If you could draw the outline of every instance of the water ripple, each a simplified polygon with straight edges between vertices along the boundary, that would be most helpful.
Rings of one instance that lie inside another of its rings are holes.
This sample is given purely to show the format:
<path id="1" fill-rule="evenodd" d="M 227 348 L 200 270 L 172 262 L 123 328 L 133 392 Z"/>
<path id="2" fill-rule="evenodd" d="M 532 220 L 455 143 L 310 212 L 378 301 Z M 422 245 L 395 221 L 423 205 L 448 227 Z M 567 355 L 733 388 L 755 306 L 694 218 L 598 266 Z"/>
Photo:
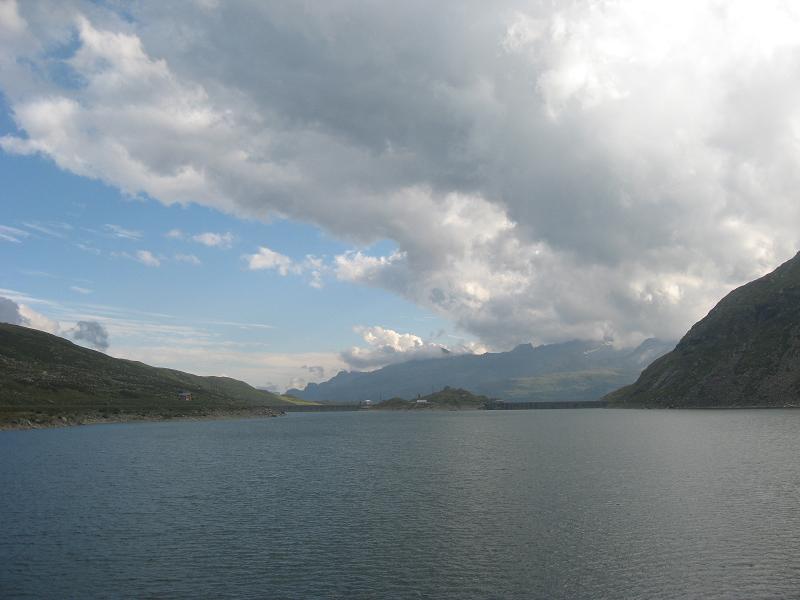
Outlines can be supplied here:
<path id="1" fill-rule="evenodd" d="M 130 424 L 0 433 L 0 598 L 367 598 L 718 599 L 799 598 L 800 584 L 800 411 L 649 411 L 569 410 L 508 413 L 354 413 L 294 414 L 286 418 L 243 421 Z"/>

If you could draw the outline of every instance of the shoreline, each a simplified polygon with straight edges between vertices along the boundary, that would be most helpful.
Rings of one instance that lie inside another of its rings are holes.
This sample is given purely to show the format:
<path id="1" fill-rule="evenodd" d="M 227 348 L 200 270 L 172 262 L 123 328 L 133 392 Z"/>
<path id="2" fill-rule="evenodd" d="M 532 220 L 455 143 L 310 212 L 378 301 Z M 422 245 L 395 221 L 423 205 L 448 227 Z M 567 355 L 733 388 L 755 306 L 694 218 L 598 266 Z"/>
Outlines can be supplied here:
<path id="1" fill-rule="evenodd" d="M 80 415 L 34 415 L 28 414 L 6 417 L 0 421 L 0 432 L 47 429 L 121 423 L 145 423 L 175 421 L 202 421 L 269 418 L 283 416 L 290 412 L 315 412 L 342 411 L 342 406 L 329 409 L 323 405 L 311 410 L 306 410 L 287 407 L 266 407 L 254 409 L 228 410 L 216 410 L 195 414 L 145 414 L 123 413 L 111 415 L 88 413 Z M 528 409 L 573 410 L 577 408 L 603 408 L 610 409 L 671 411 L 678 410 L 773 410 L 800 409 L 800 405 L 772 406 L 768 405 L 728 406 L 668 406 L 611 404 L 604 406 L 579 407 L 573 406 L 559 406 L 525 407 Z M 368 409 L 353 408 L 349 410 L 367 412 L 448 412 L 471 411 L 498 411 L 482 407 L 450 407 L 446 408 L 434 407 L 417 408 L 409 407 L 372 407 Z M 507 408 L 499 410 L 520 410 Z"/>
<path id="2" fill-rule="evenodd" d="M 177 414 L 173 415 L 155 414 L 135 414 L 123 413 L 111 415 L 93 414 L 52 416 L 48 415 L 21 415 L 0 421 L 0 432 L 75 427 L 91 425 L 122 423 L 139 423 L 177 421 L 204 421 L 278 417 L 287 414 L 282 408 L 274 407 L 262 407 L 264 408 L 233 410 L 220 410 L 194 414 Z"/>

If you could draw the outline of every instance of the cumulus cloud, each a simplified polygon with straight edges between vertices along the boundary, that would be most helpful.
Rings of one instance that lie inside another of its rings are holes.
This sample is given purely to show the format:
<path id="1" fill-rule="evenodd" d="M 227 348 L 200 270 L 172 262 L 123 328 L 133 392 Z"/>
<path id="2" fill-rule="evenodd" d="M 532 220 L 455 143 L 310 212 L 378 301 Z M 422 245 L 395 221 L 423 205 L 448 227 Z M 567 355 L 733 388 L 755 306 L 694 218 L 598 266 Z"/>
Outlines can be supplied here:
<path id="1" fill-rule="evenodd" d="M 32 328 L 54 334 L 58 334 L 60 328 L 58 323 L 35 311 L 25 304 L 21 304 L 5 297 L 0 297 L 0 322 L 3 322 Z"/>
<path id="2" fill-rule="evenodd" d="M 69 331 L 69 334 L 74 340 L 84 342 L 93 348 L 103 351 L 107 350 L 109 346 L 109 336 L 107 331 L 103 325 L 96 321 L 78 321 L 75 327 Z"/>
<path id="3" fill-rule="evenodd" d="M 192 254 L 185 254 L 179 253 L 174 255 L 174 258 L 176 261 L 198 266 L 202 264 L 201 260 L 196 256 Z"/>
<path id="4" fill-rule="evenodd" d="M 249 270 L 276 270 L 280 275 L 285 276 L 290 273 L 299 273 L 302 268 L 286 255 L 281 254 L 266 247 L 261 246 L 255 254 L 247 255 L 243 257 L 247 264 Z"/>
<path id="5" fill-rule="evenodd" d="M 176 240 L 190 240 L 199 243 L 208 247 L 214 247 L 224 249 L 230 248 L 233 244 L 236 238 L 231 232 L 220 233 L 210 232 L 205 232 L 191 235 L 178 228 L 173 228 L 166 233 L 165 237 Z"/>
<path id="6" fill-rule="evenodd" d="M 23 32 L 26 27 L 26 24 L 19 14 L 17 5 L 15 0 L 3 0 L 0 4 L 0 29 L 11 34 Z"/>
<path id="7" fill-rule="evenodd" d="M 387 273 L 392 273 L 392 277 L 398 277 L 400 269 L 396 266 L 406 264 L 407 253 L 395 252 L 388 256 L 372 256 L 363 254 L 359 251 L 349 251 L 334 258 L 336 276 L 339 280 L 366 283 L 380 283 L 383 276 Z M 392 282 L 386 282 L 388 288 Z"/>
<path id="8" fill-rule="evenodd" d="M 159 267 L 161 263 L 160 259 L 154 255 L 151 251 L 145 250 L 138 250 L 134 256 L 136 260 L 147 266 L 152 267 Z"/>
<path id="9" fill-rule="evenodd" d="M 43 331 L 49 333 L 57 335 L 61 332 L 59 323 L 32 309 L 25 304 L 19 304 L 19 312 L 22 318 L 22 325 Z"/>
<path id="10" fill-rule="evenodd" d="M 15 302 L 7 298 L 0 297 L 0 322 L 16 325 L 23 325 L 23 319 L 19 311 L 19 305 Z"/>
<path id="11" fill-rule="evenodd" d="M 282 276 L 292 275 L 304 277 L 310 287 L 321 290 L 324 286 L 324 276 L 335 268 L 320 256 L 307 255 L 301 260 L 296 260 L 264 246 L 260 246 L 255 254 L 246 254 L 241 257 L 247 264 L 247 268 L 252 271 L 267 270 L 274 270 Z"/>
<path id="12" fill-rule="evenodd" d="M 192 239 L 197 242 L 209 247 L 230 248 L 232 245 L 235 238 L 232 233 L 228 232 L 223 234 L 211 232 L 205 232 L 192 236 Z"/>
<path id="13" fill-rule="evenodd" d="M 303 365 L 302 368 L 307 370 L 310 373 L 311 377 L 317 381 L 324 379 L 325 373 L 325 368 L 320 365 Z"/>
<path id="14" fill-rule="evenodd" d="M 367 346 L 355 346 L 340 353 L 343 361 L 352 368 L 358 370 L 371 370 L 395 363 L 406 362 L 410 360 L 432 358 L 441 358 L 454 353 L 477 353 L 486 351 L 482 347 L 471 345 L 461 345 L 451 349 L 439 343 L 425 341 L 419 336 L 409 333 L 400 333 L 396 331 L 378 326 L 371 327 L 357 327 L 356 331 L 361 334 Z"/>
<path id="15" fill-rule="evenodd" d="M 677 337 L 731 287 L 769 270 L 800 247 L 798 189 L 800 117 L 800 8 L 779 0 L 709 0 L 530 3 L 526 1 L 375 3 L 220 3 L 214 11 L 169 3 L 137 3 L 122 17 L 95 4 L 75 1 L 48 11 L 36 3 L 5 3 L 0 18 L 0 84 L 22 134 L 0 137 L 5 152 L 45 155 L 70 172 L 103 180 L 132 195 L 145 194 L 167 204 L 194 202 L 246 218 L 268 219 L 277 215 L 312 223 L 360 248 L 378 240 L 391 239 L 398 250 L 383 257 L 356 250 L 336 258 L 331 268 L 339 279 L 381 287 L 433 310 L 493 345 L 609 336 L 626 343 L 648 336 Z M 267 248 L 247 258 L 259 268 L 311 275 L 313 270 Z M 54 60 L 73 76 L 48 79 Z M 76 48 L 67 59 L 47 53 L 47 47 Z M 258 70 L 251 69 L 253 55 L 261 57 Z"/>

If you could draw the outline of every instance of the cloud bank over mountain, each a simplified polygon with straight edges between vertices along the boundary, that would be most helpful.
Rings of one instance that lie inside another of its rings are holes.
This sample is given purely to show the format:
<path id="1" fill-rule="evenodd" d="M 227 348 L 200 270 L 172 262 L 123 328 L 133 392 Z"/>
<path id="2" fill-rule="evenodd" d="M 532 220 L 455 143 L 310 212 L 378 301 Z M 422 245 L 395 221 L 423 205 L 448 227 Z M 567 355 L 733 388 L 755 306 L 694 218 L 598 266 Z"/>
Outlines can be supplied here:
<path id="1" fill-rule="evenodd" d="M 96 321 L 78 321 L 74 327 L 65 327 L 59 322 L 52 320 L 24 304 L 19 303 L 9 298 L 0 296 L 0 322 L 32 328 L 67 338 L 104 352 L 109 349 L 109 335 L 107 329 L 100 323 Z"/>
<path id="2" fill-rule="evenodd" d="M 69 331 L 70 336 L 75 340 L 84 342 L 92 348 L 102 351 L 106 351 L 109 346 L 109 336 L 105 327 L 97 321 L 79 321 L 73 329 Z"/>
<path id="3" fill-rule="evenodd" d="M 18 303 L 11 299 L 6 297 L 0 296 L 0 322 L 23 326 L 41 330 L 53 334 L 58 334 L 60 330 L 59 324 L 32 309 L 27 305 Z"/>
<path id="4" fill-rule="evenodd" d="M 491 346 L 507 348 L 518 342 L 611 337 L 626 345 L 650 336 L 677 338 L 730 288 L 771 269 L 800 246 L 800 206 L 794 194 L 800 183 L 800 9 L 784 2 L 685 0 L 443 2 L 367 3 L 343 0 L 320 3 L 245 2 L 145 3 L 131 5 L 123 15 L 89 2 L 40 3 L 0 1 L 0 85 L 19 131 L 0 140 L 4 152 L 48 156 L 62 168 L 165 203 L 197 203 L 246 218 L 288 218 L 310 223 L 353 245 L 354 250 L 334 258 L 327 268 L 340 280 L 383 288 L 443 315 Z M 250 268 L 290 273 L 296 267 L 265 247 L 248 258 Z M 398 249 L 384 256 L 368 255 L 363 246 L 390 239 Z"/>
<path id="5" fill-rule="evenodd" d="M 414 334 L 408 333 L 400 333 L 396 331 L 378 326 L 371 327 L 357 327 L 356 330 L 362 337 L 367 346 L 354 346 L 340 353 L 342 360 L 353 370 L 370 370 L 392 364 L 420 359 L 437 358 L 455 354 L 473 354 L 486 352 L 486 348 L 475 344 L 462 344 L 449 347 L 438 342 L 426 341 Z"/>

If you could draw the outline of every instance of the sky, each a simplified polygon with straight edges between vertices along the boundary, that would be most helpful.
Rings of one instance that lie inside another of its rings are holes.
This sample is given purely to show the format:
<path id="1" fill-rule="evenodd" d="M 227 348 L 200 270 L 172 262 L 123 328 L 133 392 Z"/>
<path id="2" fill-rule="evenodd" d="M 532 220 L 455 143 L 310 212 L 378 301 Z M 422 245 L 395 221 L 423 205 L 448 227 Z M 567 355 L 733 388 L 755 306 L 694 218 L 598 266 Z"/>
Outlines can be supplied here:
<path id="1" fill-rule="evenodd" d="M 642 0 L 402 2 L 330 0 L 323 3 L 195 0 L 179 3 L 0 0 L 0 299 L 0 318 L 54 332 L 110 354 L 204 374 L 225 374 L 274 390 L 327 379 L 341 369 L 368 369 L 421 356 L 509 349 L 517 344 L 603 338 L 624 347 L 651 337 L 677 339 L 727 292 L 791 259 L 800 245 L 800 8 L 783 1 Z"/>

